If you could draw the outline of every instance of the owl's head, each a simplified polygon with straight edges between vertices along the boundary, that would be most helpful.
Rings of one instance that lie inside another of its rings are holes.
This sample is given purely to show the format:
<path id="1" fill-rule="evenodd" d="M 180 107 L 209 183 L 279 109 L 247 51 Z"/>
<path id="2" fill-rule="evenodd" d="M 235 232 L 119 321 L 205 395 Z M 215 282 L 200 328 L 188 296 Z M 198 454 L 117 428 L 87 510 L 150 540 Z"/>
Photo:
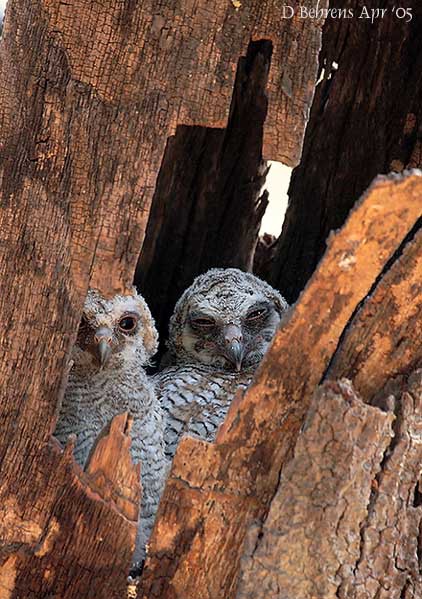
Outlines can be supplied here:
<path id="1" fill-rule="evenodd" d="M 95 290 L 89 290 L 84 306 L 83 313 L 72 357 L 76 366 L 100 369 L 105 368 L 119 368 L 133 361 L 138 364 L 147 364 L 150 359 L 157 349 L 158 336 L 151 313 L 145 301 L 134 289 L 131 295 L 123 296 L 117 295 L 110 299 L 105 299 Z"/>
<path id="2" fill-rule="evenodd" d="M 270 343 L 280 322 L 282 314 L 289 306 L 280 293 L 254 275 L 232 268 L 228 269 L 213 269 L 195 279 L 193 283 L 183 294 L 177 303 L 170 324 L 168 348 L 175 361 L 196 361 L 219 369 L 239 371 L 255 366 L 260 362 Z"/>

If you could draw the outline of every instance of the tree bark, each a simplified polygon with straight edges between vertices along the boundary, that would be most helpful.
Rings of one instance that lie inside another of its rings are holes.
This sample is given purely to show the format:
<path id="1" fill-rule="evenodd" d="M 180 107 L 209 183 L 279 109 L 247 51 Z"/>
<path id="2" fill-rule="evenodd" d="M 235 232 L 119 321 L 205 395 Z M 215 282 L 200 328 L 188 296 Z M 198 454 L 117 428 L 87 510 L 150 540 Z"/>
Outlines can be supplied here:
<path id="1" fill-rule="evenodd" d="M 0 64 L 0 274 L 0 425 L 0 504 L 5 516 L 0 521 L 1 594 L 5 597 L 120 597 L 130 561 L 134 521 L 120 512 L 116 494 L 104 490 L 102 498 L 90 478 L 75 467 L 68 450 L 64 455 L 51 437 L 69 366 L 69 357 L 89 284 L 106 296 L 125 292 L 132 286 L 133 274 L 143 238 L 155 183 L 167 139 L 180 124 L 221 128 L 226 126 L 238 58 L 245 55 L 249 40 L 272 40 L 273 60 L 268 80 L 268 110 L 263 143 L 263 156 L 297 163 L 315 76 L 321 23 L 302 23 L 295 19 L 281 23 L 280 5 L 274 0 L 241 4 L 218 0 L 211 12 L 207 0 L 160 3 L 159 7 L 145 2 L 66 3 L 55 0 L 9 0 L 1 43 Z M 117 456 L 110 450 L 107 471 Z M 134 481 L 129 475 L 131 498 Z"/>
<path id="2" fill-rule="evenodd" d="M 282 291 L 289 302 L 294 302 L 310 277 L 324 252 L 329 232 L 342 226 L 353 204 L 377 175 L 412 168 L 422 168 L 422 46 L 419 33 L 422 26 L 422 4 L 417 0 L 409 0 L 405 7 L 413 10 L 413 18 L 409 23 L 406 18 L 399 19 L 394 11 L 397 4 L 394 0 L 383 0 L 377 3 L 376 9 L 387 9 L 385 16 L 372 20 L 360 17 L 363 7 L 369 4 L 363 0 L 346 0 L 340 7 L 354 11 L 354 18 L 328 18 L 323 29 L 323 42 L 319 60 L 319 74 L 323 78 L 317 87 L 307 128 L 300 165 L 294 169 L 289 190 L 289 203 L 270 278 L 273 285 Z"/>
<path id="3" fill-rule="evenodd" d="M 352 378 L 354 386 L 367 401 L 371 401 L 381 389 L 386 379 L 393 377 L 398 373 L 408 373 L 417 366 L 421 359 L 422 319 L 422 229 L 420 229 L 412 240 L 405 244 L 402 253 L 362 305 L 344 332 L 342 342 L 332 361 L 326 377 L 333 379 L 343 377 Z"/>
<path id="4" fill-rule="evenodd" d="M 246 56 L 239 61 L 227 129 L 218 129 L 199 127 L 179 127 L 174 137 L 169 139 L 158 178 L 145 238 L 134 282 L 143 292 L 155 318 L 162 340 L 168 337 L 167 325 L 177 300 L 195 277 L 213 267 L 235 267 L 244 270 L 251 270 L 253 256 L 258 237 L 260 223 L 268 202 L 266 192 L 261 196 L 267 168 L 262 158 L 263 129 L 267 111 L 266 85 L 271 61 L 272 45 L 270 41 L 250 42 Z"/>
<path id="5" fill-rule="evenodd" d="M 330 238 L 327 251 L 318 269 L 296 305 L 285 318 L 280 329 L 251 386 L 244 396 L 239 395 L 232 405 L 215 443 L 209 444 L 187 437 L 179 445 L 159 510 L 150 546 L 150 553 L 138 596 L 143 599 L 184 597 L 209 599 L 223 596 L 228 599 L 236 595 L 240 562 L 245 538 L 251 539 L 249 529 L 253 522 L 257 530 L 265 517 L 278 486 L 282 466 L 291 455 L 314 389 L 323 377 L 345 329 L 359 303 L 368 295 L 375 281 L 406 235 L 421 215 L 420 194 L 422 190 L 422 178 L 417 174 L 404 177 L 379 178 L 351 214 L 342 230 Z M 382 373 L 382 361 L 376 367 Z"/>
<path id="6" fill-rule="evenodd" d="M 109 432 L 105 433 L 91 458 L 86 474 L 74 463 L 71 441 L 63 452 L 55 439 L 42 449 L 42 463 L 32 456 L 24 456 L 31 463 L 26 489 L 16 486 L 20 481 L 21 473 L 17 470 L 14 479 L 5 479 L 2 469 L 2 485 L 3 499 L 0 510 L 0 597 L 6 599 L 33 599 L 48 598 L 73 599 L 77 597 L 105 597 L 120 599 L 126 594 L 126 575 L 135 545 L 140 497 L 139 468 L 132 465 L 129 451 L 130 441 L 126 414 L 114 419 Z M 23 468 L 16 457 L 14 466 Z M 6 496 L 5 487 L 11 491 Z"/>
<path id="7" fill-rule="evenodd" d="M 422 449 L 419 441 L 422 431 L 422 371 L 418 370 L 396 393 L 395 401 L 389 396 L 390 409 L 386 412 L 366 404 L 356 395 L 349 381 L 326 382 L 313 399 L 303 429 L 298 438 L 292 460 L 283 468 L 278 489 L 259 539 L 252 534 L 252 543 L 245 556 L 238 599 L 281 598 L 290 599 L 393 599 L 420 597 L 422 592 L 418 546 L 422 516 L 419 495 L 420 468 Z"/>

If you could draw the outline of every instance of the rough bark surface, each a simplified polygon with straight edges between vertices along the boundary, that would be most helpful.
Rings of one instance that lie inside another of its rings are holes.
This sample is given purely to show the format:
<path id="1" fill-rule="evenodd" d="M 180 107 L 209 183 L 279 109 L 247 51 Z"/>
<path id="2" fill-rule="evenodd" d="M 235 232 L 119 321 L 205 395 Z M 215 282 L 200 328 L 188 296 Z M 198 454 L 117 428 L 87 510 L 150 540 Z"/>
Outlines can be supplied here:
<path id="1" fill-rule="evenodd" d="M 333 379 L 347 377 L 353 381 L 354 386 L 367 402 L 381 390 L 385 380 L 398 374 L 408 373 L 415 368 L 422 359 L 422 228 L 412 240 L 407 243 L 402 254 L 383 277 L 347 327 L 340 346 L 325 377 Z"/>
<path id="2" fill-rule="evenodd" d="M 142 291 L 153 313 L 162 339 L 167 339 L 167 324 L 179 297 L 198 275 L 213 267 L 234 267 L 250 271 L 261 220 L 268 203 L 266 191 L 260 196 L 267 169 L 262 157 L 263 134 L 268 102 L 266 88 L 271 61 L 272 45 L 269 40 L 249 44 L 246 57 L 240 58 L 227 128 L 179 127 L 168 143 L 158 178 L 145 238 L 135 277 L 135 283 Z"/>
<path id="3" fill-rule="evenodd" d="M 242 564 L 242 576 L 237 599 L 336 599 L 340 580 L 349 575 L 359 559 L 361 539 L 361 528 L 366 518 L 373 482 L 380 469 L 381 462 L 393 436 L 392 429 L 393 414 L 383 412 L 377 408 L 366 405 L 354 393 L 351 383 L 345 379 L 337 383 L 325 383 L 314 396 L 294 450 L 294 456 L 283 468 L 278 489 L 258 540 L 251 528 L 251 548 L 246 546 Z"/>
<path id="4" fill-rule="evenodd" d="M 263 144 L 264 155 L 294 163 L 298 160 L 307 113 L 312 95 L 322 23 L 293 19 L 282 23 L 278 1 L 216 2 L 211 9 L 208 1 L 123 2 L 69 3 L 52 0 L 8 0 L 0 53 L 0 233 L 0 427 L 0 504 L 8 518 L 0 521 L 0 560 L 3 565 L 2 594 L 9 599 L 27 597 L 111 596 L 120 592 L 130 559 L 132 521 L 125 521 L 111 499 L 103 501 L 74 467 L 69 452 L 63 455 L 51 439 L 58 404 L 66 379 L 70 353 L 89 282 L 107 296 L 130 288 L 157 176 L 167 140 L 179 124 L 226 127 L 238 59 L 245 54 L 250 40 L 269 39 L 273 45 L 273 61 L 268 80 L 268 111 Z"/>
<path id="5" fill-rule="evenodd" d="M 19 488 L 8 485 L 12 492 L 2 500 L 0 511 L 1 556 L 0 561 L 0 599 L 38 599 L 46 597 L 53 599 L 73 599 L 77 597 L 99 597 L 121 599 L 126 594 L 126 574 L 135 544 L 138 508 L 140 496 L 139 468 L 132 465 L 129 449 L 130 445 L 126 414 L 115 418 L 108 433 L 104 435 L 93 454 L 86 475 L 74 462 L 72 453 L 73 447 L 71 440 L 63 453 L 57 441 L 52 439 L 42 454 L 44 462 L 38 464 L 35 457 L 27 457 L 32 467 L 27 474 L 33 487 L 23 498 Z M 119 469 L 115 471 L 113 465 L 118 463 Z M 16 472 L 17 481 L 21 472 Z"/>
<path id="6" fill-rule="evenodd" d="M 343 331 L 358 305 L 366 296 L 388 260 L 421 215 L 420 195 L 422 190 L 422 177 L 417 173 L 407 177 L 379 178 L 353 211 L 342 230 L 330 238 L 327 253 L 294 309 L 286 316 L 272 346 L 246 395 L 235 400 L 214 444 L 209 444 L 187 437 L 179 445 L 159 510 L 139 595 L 142 599 L 179 597 L 211 599 L 235 597 L 238 576 L 239 560 L 247 530 L 255 519 L 262 520 L 276 491 L 282 464 L 292 451 L 313 391 L 325 373 Z"/>
<path id="7" fill-rule="evenodd" d="M 323 32 L 323 43 L 320 55 L 320 72 L 324 77 L 317 87 L 305 138 L 301 164 L 293 171 L 289 194 L 289 204 L 270 279 L 275 286 L 282 289 L 289 302 L 295 301 L 323 255 L 328 234 L 342 225 L 355 201 L 377 175 L 405 169 L 422 167 L 422 46 L 420 33 L 422 26 L 422 5 L 419 0 L 408 0 L 405 8 L 411 8 L 413 17 L 409 23 L 407 17 L 399 19 L 393 10 L 399 6 L 395 0 L 381 0 L 374 5 L 361 0 L 346 0 L 341 3 L 341 8 L 354 10 L 354 17 L 327 19 Z M 359 18 L 365 5 L 370 12 L 373 8 L 386 10 L 383 18 L 379 14 L 372 24 L 370 19 Z"/>
<path id="8" fill-rule="evenodd" d="M 111 500 L 126 517 L 134 523 L 138 521 L 139 507 L 141 499 L 140 478 L 140 464 L 134 465 L 131 460 L 130 450 L 131 440 L 129 433 L 132 426 L 132 419 L 127 413 L 116 416 L 109 425 L 99 436 L 95 445 L 92 449 L 85 469 L 91 487 L 100 489 L 102 497 L 107 500 Z"/>
<path id="9" fill-rule="evenodd" d="M 395 394 L 388 397 L 389 412 L 385 412 L 364 403 L 355 393 L 349 382 L 325 383 L 315 396 L 295 448 L 294 457 L 283 469 L 278 490 L 259 539 L 252 535 L 253 543 L 244 556 L 242 578 L 238 599 L 280 598 L 287 599 L 382 599 L 419 598 L 422 592 L 422 578 L 420 572 L 420 530 L 422 519 L 419 485 L 422 454 L 422 370 L 412 374 L 407 383 L 396 384 Z"/>
<path id="10" fill-rule="evenodd" d="M 396 419 L 394 423 L 394 435 L 386 451 L 378 474 L 374 482 L 365 520 L 361 528 L 361 542 L 359 556 L 353 570 L 343 575 L 339 587 L 337 596 L 342 599 L 417 599 L 422 596 L 421 555 L 422 505 L 420 492 L 422 449 L 422 371 L 418 370 L 406 380 L 404 376 L 390 382 L 384 391 L 378 394 L 377 403 L 394 411 Z"/>

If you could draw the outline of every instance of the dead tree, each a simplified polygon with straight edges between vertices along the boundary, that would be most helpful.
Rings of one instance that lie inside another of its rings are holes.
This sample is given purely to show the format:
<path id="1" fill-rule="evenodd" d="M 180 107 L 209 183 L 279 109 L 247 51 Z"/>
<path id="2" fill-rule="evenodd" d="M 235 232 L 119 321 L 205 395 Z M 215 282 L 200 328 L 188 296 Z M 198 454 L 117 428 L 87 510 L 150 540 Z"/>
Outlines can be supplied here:
<path id="1" fill-rule="evenodd" d="M 273 284 L 282 290 L 289 301 L 295 301 L 324 253 L 328 234 L 342 225 L 355 202 L 377 175 L 412 168 L 422 168 L 422 111 L 422 49 L 420 38 L 422 23 L 422 4 L 417 0 L 409 0 L 405 6 L 412 9 L 412 20 L 397 17 L 395 0 L 383 0 L 377 3 L 376 9 L 385 9 L 384 18 L 368 19 L 359 17 L 365 5 L 369 10 L 376 7 L 362 0 L 347 0 L 341 3 L 341 8 L 353 10 L 354 18 L 328 18 L 323 28 L 323 41 L 319 61 L 319 75 L 322 79 L 317 87 L 307 128 L 300 165 L 293 172 L 289 192 L 289 204 L 270 279 Z"/>
<path id="2" fill-rule="evenodd" d="M 179 125 L 224 128 L 227 124 L 238 58 L 246 55 L 250 40 L 270 40 L 273 51 L 267 86 L 268 108 L 263 135 L 263 157 L 297 163 L 315 78 L 321 22 L 282 21 L 280 4 L 274 0 L 244 3 L 217 1 L 211 12 L 208 0 L 160 3 L 157 7 L 132 2 L 78 3 L 9 0 L 0 49 L 0 232 L 0 324 L 0 419 L 2 431 L 0 442 L 0 594 L 12 598 L 122 597 L 135 529 L 133 507 L 139 494 L 136 471 L 129 464 L 125 421 L 112 429 L 107 452 L 99 446 L 98 461 L 85 474 L 76 468 L 71 457 L 71 445 L 64 454 L 51 437 L 68 370 L 70 354 L 88 284 L 107 296 L 127 290 L 132 284 L 133 274 L 143 239 L 156 179 L 168 139 Z"/>
<path id="3" fill-rule="evenodd" d="M 417 440 L 422 432 L 422 373 L 419 369 L 392 389 L 384 390 L 386 410 L 366 404 L 356 393 L 348 380 L 324 383 L 313 399 L 304 424 L 304 428 L 295 445 L 294 456 L 283 469 L 279 485 L 259 540 L 251 529 L 252 542 L 245 553 L 238 599 L 312 598 L 393 599 L 420 597 L 422 592 L 422 578 L 420 574 L 420 530 L 422 521 L 419 488 L 421 449 Z"/>
<path id="4" fill-rule="evenodd" d="M 184 437 L 178 448 L 160 507 L 150 547 L 150 553 L 138 596 L 143 599 L 241 597 L 295 597 L 328 599 L 336 594 L 323 594 L 329 586 L 305 587 L 298 596 L 294 587 L 283 587 L 277 578 L 280 554 L 270 539 L 265 539 L 267 517 L 276 534 L 285 521 L 281 517 L 273 524 L 271 509 L 273 498 L 283 491 L 283 478 L 310 405 L 314 389 L 327 375 L 335 379 L 364 371 L 362 381 L 377 381 L 371 393 L 357 382 L 357 389 L 368 401 L 394 376 L 410 372 L 420 357 L 420 326 L 411 326 L 421 319 L 421 235 L 416 235 L 386 275 L 381 276 L 405 237 L 421 216 L 422 177 L 419 172 L 412 176 L 378 179 L 350 215 L 343 229 L 329 239 L 327 252 L 298 302 L 286 317 L 249 390 L 234 402 L 215 442 L 211 444 Z M 325 555 L 321 552 L 321 560 L 310 554 L 314 565 L 303 575 L 312 580 L 315 567 L 324 570 Z M 260 541 L 269 553 L 270 573 L 263 572 Z M 371 348 L 379 353 L 374 360 L 364 360 Z M 419 471 L 414 470 L 410 487 L 418 485 Z M 302 525 L 306 520 L 306 507 L 312 499 L 302 505 Z M 355 360 L 344 359 L 353 350 L 358 353 Z M 384 296 L 387 284 L 392 295 L 391 301 Z M 345 433 L 345 441 L 353 445 L 354 437 Z M 363 417 L 374 413 L 362 408 Z M 416 298 L 414 306 L 408 304 L 408 298 Z M 292 545 L 292 557 L 300 547 Z M 417 455 L 422 459 L 422 448 L 417 447 Z M 396 580 L 399 596 L 403 589 Z M 341 424 L 333 415 L 332 424 Z M 359 522 L 363 535 L 367 528 Z M 294 563 L 289 573 L 295 576 Z M 367 298 L 359 312 L 355 310 Z M 409 540 L 416 547 L 417 538 Z M 383 461 L 379 450 L 376 457 Z"/>
<path id="5" fill-rule="evenodd" d="M 175 136 L 169 139 L 157 181 L 145 238 L 135 277 L 135 284 L 143 291 L 154 316 L 162 339 L 167 338 L 167 325 L 176 301 L 197 275 L 213 267 L 234 267 L 250 271 L 259 231 L 260 222 L 267 206 L 267 192 L 261 193 L 267 170 L 266 164 L 262 157 L 263 133 L 268 104 L 266 88 L 271 61 L 272 44 L 268 39 L 249 43 L 246 56 L 239 60 L 228 122 L 226 129 L 178 126 Z"/>
<path id="6" fill-rule="evenodd" d="M 127 415 L 118 416 L 98 443 L 85 473 L 73 463 L 71 441 L 64 452 L 51 436 L 69 365 L 69 357 L 88 284 L 108 295 L 130 288 L 145 230 L 156 181 L 168 139 L 181 126 L 225 129 L 229 121 L 229 110 L 239 58 L 247 56 L 250 41 L 268 40 L 273 48 L 267 84 L 268 108 L 262 132 L 262 157 L 297 163 L 314 81 L 322 21 L 283 19 L 279 2 L 216 2 L 212 13 L 207 1 L 160 4 L 155 7 L 113 0 L 95 4 L 9 0 L 0 57 L 0 178 L 1 184 L 0 239 L 0 380 L 0 598 L 123 597 L 135 532 L 139 491 L 139 468 L 130 462 Z M 421 236 L 416 224 L 421 217 L 422 176 L 415 174 L 378 180 L 352 212 L 343 229 L 330 238 L 326 254 L 296 306 L 288 314 L 249 391 L 236 399 L 214 445 L 186 437 L 179 447 L 159 511 L 139 594 L 139 598 L 229 599 L 281 592 L 296 599 L 340 597 L 419 597 L 420 589 L 418 555 L 420 544 L 420 380 Z M 281 559 L 300 554 L 303 578 L 296 578 L 298 563 L 293 563 L 290 578 L 280 569 Z M 310 527 L 298 539 L 292 530 L 294 518 Z M 331 538 L 318 559 L 311 542 Z M 331 506 L 335 528 L 329 526 L 323 512 Z M 363 472 L 358 467 L 363 454 L 370 462 Z M 278 517 L 281 506 L 291 517 L 288 522 Z M 324 452 L 334 430 L 337 442 Z M 281 551 L 278 540 L 283 534 L 287 545 Z M 331 493 L 316 486 L 322 479 Z M 352 425 L 344 428 L 340 415 Z"/>

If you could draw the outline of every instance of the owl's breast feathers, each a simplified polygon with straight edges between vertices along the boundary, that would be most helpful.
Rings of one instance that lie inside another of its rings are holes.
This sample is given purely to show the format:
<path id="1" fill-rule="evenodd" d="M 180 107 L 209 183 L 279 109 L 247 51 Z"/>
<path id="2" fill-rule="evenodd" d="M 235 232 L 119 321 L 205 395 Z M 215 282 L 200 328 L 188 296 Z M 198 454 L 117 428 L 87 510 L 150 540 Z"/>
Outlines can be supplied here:
<path id="1" fill-rule="evenodd" d="M 156 388 L 157 395 L 163 407 L 165 416 L 165 431 L 166 453 L 169 457 L 173 456 L 181 437 L 185 433 L 193 434 L 208 441 L 213 441 L 219 426 L 224 420 L 232 400 L 238 389 L 245 389 L 251 381 L 253 375 L 253 371 L 234 372 L 217 370 L 211 367 L 202 364 L 174 365 L 167 368 L 155 376 Z"/>
<path id="2" fill-rule="evenodd" d="M 64 444 L 70 434 L 75 434 L 77 438 L 74 454 L 76 460 L 80 465 L 84 466 L 90 450 L 98 435 L 114 416 L 127 411 L 135 418 L 142 419 L 149 409 L 154 410 L 155 399 L 152 386 L 146 379 L 145 375 L 142 370 L 137 374 L 118 370 L 111 375 L 107 370 L 98 371 L 89 377 L 75 369 L 70 374 L 55 433 L 58 439 Z M 160 410 L 158 403 L 156 408 Z"/>

